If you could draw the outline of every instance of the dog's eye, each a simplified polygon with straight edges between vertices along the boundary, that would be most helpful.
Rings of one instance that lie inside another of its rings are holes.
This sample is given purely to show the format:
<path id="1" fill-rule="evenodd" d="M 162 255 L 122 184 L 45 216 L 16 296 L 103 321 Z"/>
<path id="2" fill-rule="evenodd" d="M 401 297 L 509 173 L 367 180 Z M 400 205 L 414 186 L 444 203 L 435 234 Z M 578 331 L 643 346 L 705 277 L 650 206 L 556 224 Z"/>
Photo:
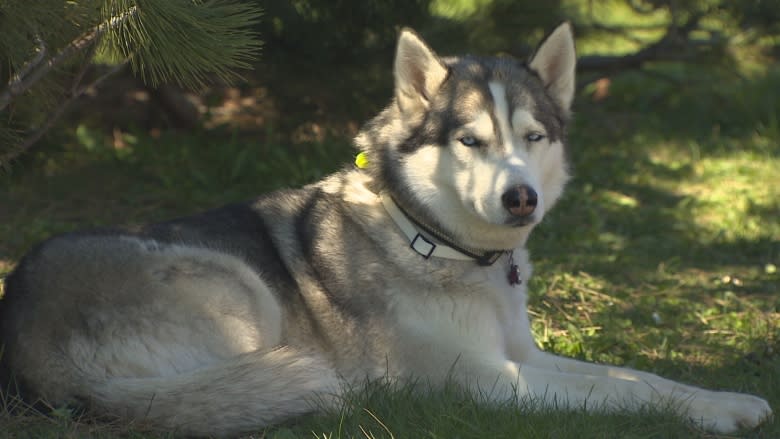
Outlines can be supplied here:
<path id="1" fill-rule="evenodd" d="M 481 142 L 476 138 L 472 136 L 464 136 L 458 139 L 464 146 L 471 147 L 476 147 L 481 145 Z"/>
<path id="2" fill-rule="evenodd" d="M 544 139 L 546 137 L 543 134 L 534 132 L 535 133 L 531 133 L 526 136 L 526 140 L 530 142 L 538 142 Z"/>

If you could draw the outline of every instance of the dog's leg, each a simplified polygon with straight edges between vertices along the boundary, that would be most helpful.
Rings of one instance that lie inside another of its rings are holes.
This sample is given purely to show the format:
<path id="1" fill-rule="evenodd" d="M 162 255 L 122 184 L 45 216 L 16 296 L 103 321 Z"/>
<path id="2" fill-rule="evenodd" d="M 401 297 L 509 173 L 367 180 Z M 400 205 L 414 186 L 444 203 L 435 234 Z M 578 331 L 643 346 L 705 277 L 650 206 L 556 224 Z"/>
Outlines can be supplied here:
<path id="1" fill-rule="evenodd" d="M 547 371 L 552 370 L 560 373 L 553 378 L 557 386 L 572 380 L 607 384 L 605 397 L 610 396 L 610 386 L 614 389 L 615 394 L 627 402 L 643 404 L 648 403 L 676 408 L 696 422 L 700 422 L 705 428 L 718 432 L 730 432 L 742 427 L 754 427 L 770 416 L 772 412 L 768 402 L 752 395 L 732 392 L 707 390 L 683 384 L 649 373 L 630 369 L 583 362 L 540 352 L 528 359 L 522 368 L 528 381 L 538 371 L 542 375 Z"/>
<path id="2" fill-rule="evenodd" d="M 742 427 L 754 427 L 771 415 L 771 411 L 765 400 L 749 395 L 726 392 L 714 392 L 682 385 L 651 374 L 625 369 L 581 363 L 594 374 L 556 371 L 556 364 L 578 367 L 574 362 L 544 363 L 549 360 L 556 360 L 560 357 L 549 356 L 541 363 L 535 366 L 490 358 L 461 356 L 457 367 L 452 376 L 479 395 L 498 402 L 507 401 L 513 394 L 545 407 L 576 409 L 583 408 L 594 411 L 638 410 L 646 406 L 669 407 L 679 411 L 709 430 L 721 433 L 732 432 Z"/>
<path id="3" fill-rule="evenodd" d="M 773 414 L 766 400 L 750 395 L 731 392 L 711 391 L 675 382 L 650 373 L 630 369 L 584 362 L 547 353 L 538 349 L 528 329 L 512 336 L 509 350 L 512 360 L 522 364 L 521 373 L 526 383 L 536 390 L 531 393 L 554 390 L 566 395 L 578 404 L 585 402 L 583 391 L 592 389 L 591 400 L 596 403 L 603 402 L 626 403 L 628 408 L 640 406 L 647 403 L 676 408 L 696 422 L 711 430 L 719 432 L 731 432 L 740 427 L 754 427 Z M 525 327 L 527 328 L 527 316 L 525 316 Z"/>

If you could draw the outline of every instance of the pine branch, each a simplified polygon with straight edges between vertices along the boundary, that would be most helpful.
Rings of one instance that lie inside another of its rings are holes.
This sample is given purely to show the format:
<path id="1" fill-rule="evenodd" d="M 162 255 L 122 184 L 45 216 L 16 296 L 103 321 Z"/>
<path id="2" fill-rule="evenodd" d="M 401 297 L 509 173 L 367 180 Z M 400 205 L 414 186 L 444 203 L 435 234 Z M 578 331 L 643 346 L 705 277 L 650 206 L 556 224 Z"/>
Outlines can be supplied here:
<path id="1" fill-rule="evenodd" d="M 24 65 L 11 79 L 9 82 L 9 88 L 11 88 L 14 83 L 18 83 L 34 69 L 38 67 L 43 61 L 48 53 L 47 52 L 47 48 L 44 41 L 41 39 L 40 35 L 36 33 L 34 36 L 34 40 L 37 47 L 37 51 L 35 57 Z"/>
<path id="2" fill-rule="evenodd" d="M 88 90 L 97 87 L 108 78 L 118 72 L 130 63 L 129 58 L 122 62 L 113 66 L 100 76 L 87 85 L 80 85 L 83 77 L 91 63 L 89 62 L 92 58 L 91 55 L 77 74 L 71 89 L 67 94 L 64 101 L 50 113 L 41 125 L 36 130 L 32 132 L 18 145 L 10 151 L 0 155 L 0 167 L 4 166 L 25 152 L 41 139 L 54 125 L 65 112 L 68 107 Z"/>
<path id="3" fill-rule="evenodd" d="M 262 12 L 256 5 L 233 0 L 111 0 L 103 2 L 99 14 L 102 18 L 88 18 L 87 32 L 81 33 L 76 29 L 57 41 L 58 32 L 42 33 L 22 28 L 14 34 L 28 46 L 27 35 L 34 34 L 35 55 L 15 71 L 4 89 L 0 89 L 0 112 L 21 96 L 30 94 L 30 90 L 46 89 L 47 78 L 65 65 L 70 65 L 77 56 L 84 63 L 64 93 L 59 93 L 60 101 L 37 127 L 31 127 L 26 134 L 16 135 L 0 129 L 1 144 L 17 146 L 0 151 L 0 167 L 27 151 L 57 122 L 71 104 L 88 89 L 98 85 L 109 76 L 128 64 L 146 81 L 156 85 L 172 80 L 190 86 L 202 84 L 213 76 L 225 80 L 237 78 L 236 69 L 249 68 L 261 44 L 253 30 Z M 108 55 L 123 61 L 87 86 L 81 85 L 85 73 L 92 61 L 96 50 L 105 50 Z M 49 53 L 44 41 L 61 48 L 53 54 Z M 24 50 L 16 55 L 23 60 L 29 53 Z M 84 18 L 97 11 L 91 9 L 79 17 Z M 60 17 L 53 15 L 47 21 L 56 22 Z M 23 126 L 17 121 L 12 127 Z"/>
<path id="4" fill-rule="evenodd" d="M 198 88 L 215 77 L 226 82 L 239 78 L 236 69 L 249 69 L 261 46 L 254 29 L 261 15 L 261 11 L 254 3 L 231 0 L 116 0 L 106 3 L 106 16 L 114 16 L 116 8 L 126 8 L 131 5 L 137 6 L 141 13 L 132 19 L 113 29 L 105 39 L 110 52 L 120 54 L 122 58 L 132 55 L 131 68 L 146 83 L 155 86 L 173 81 L 186 88 Z"/>
<path id="5" fill-rule="evenodd" d="M 45 46 L 42 45 L 36 57 L 25 65 L 18 74 L 13 77 L 4 91 L 0 95 L 0 111 L 6 108 L 14 98 L 25 92 L 54 68 L 96 42 L 103 34 L 128 20 L 138 13 L 137 7 L 133 6 L 123 13 L 100 24 L 87 33 L 83 34 L 62 49 L 53 57 L 43 62 L 45 55 Z"/>

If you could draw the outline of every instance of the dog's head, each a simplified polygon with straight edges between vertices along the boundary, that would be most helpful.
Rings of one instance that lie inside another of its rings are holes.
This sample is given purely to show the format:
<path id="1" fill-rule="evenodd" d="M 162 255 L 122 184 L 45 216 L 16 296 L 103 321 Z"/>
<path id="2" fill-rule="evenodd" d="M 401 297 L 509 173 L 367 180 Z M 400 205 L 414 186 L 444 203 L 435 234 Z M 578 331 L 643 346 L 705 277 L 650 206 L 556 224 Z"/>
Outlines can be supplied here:
<path id="1" fill-rule="evenodd" d="M 544 40 L 528 64 L 509 58 L 476 57 L 440 58 L 413 31 L 405 30 L 400 34 L 395 61 L 395 98 L 392 104 L 366 126 L 358 137 L 358 144 L 372 159 L 371 171 L 381 189 L 390 192 L 404 207 L 453 238 L 473 248 L 506 249 L 520 245 L 560 195 L 568 177 L 564 152 L 565 130 L 575 86 L 575 50 L 570 24 L 562 24 Z"/>

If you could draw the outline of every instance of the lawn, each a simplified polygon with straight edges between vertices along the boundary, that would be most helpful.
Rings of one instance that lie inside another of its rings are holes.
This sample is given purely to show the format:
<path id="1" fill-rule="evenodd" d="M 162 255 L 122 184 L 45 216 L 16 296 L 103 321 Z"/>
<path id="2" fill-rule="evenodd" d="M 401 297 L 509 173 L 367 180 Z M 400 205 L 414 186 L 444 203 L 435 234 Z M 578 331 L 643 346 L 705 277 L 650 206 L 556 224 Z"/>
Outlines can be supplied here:
<path id="1" fill-rule="evenodd" d="M 739 78 L 714 76 L 705 82 L 693 80 L 695 72 L 663 72 L 665 79 L 636 73 L 613 79 L 607 98 L 599 98 L 587 87 L 579 93 L 569 150 L 574 177 L 564 197 L 531 238 L 530 246 L 536 269 L 530 284 L 533 329 L 540 346 L 559 354 L 642 369 L 703 387 L 754 393 L 768 399 L 776 411 L 780 405 L 780 110 L 780 70 L 774 69 Z M 288 142 L 267 134 L 256 139 L 223 128 L 194 133 L 124 133 L 119 144 L 84 126 L 74 136 L 49 142 L 0 177 L 0 276 L 8 272 L 31 245 L 49 235 L 94 225 L 156 221 L 252 197 L 261 192 L 315 180 L 353 160 L 348 138 L 338 136 L 318 141 Z M 693 425 L 660 410 L 637 414 L 590 415 L 577 411 L 564 413 L 526 403 L 491 408 L 453 388 L 412 395 L 408 388 L 374 385 L 356 388 L 341 412 L 303 418 L 259 433 L 254 437 L 377 438 L 381 437 L 476 438 L 486 437 L 621 438 L 709 437 Z M 61 409 L 48 416 L 0 413 L 0 437 L 149 437 L 129 426 L 102 426 Z M 770 421 L 756 430 L 743 432 L 737 437 L 780 438 L 780 421 Z"/>

